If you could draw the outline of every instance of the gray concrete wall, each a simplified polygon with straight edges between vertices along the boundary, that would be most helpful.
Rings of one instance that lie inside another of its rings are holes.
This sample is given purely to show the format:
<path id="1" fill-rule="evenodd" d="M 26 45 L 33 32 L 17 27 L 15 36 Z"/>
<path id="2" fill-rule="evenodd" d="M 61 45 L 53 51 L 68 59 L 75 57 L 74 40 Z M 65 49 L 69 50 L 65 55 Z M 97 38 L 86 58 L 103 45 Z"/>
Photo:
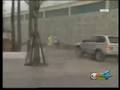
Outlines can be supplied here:
<path id="1" fill-rule="evenodd" d="M 93 35 L 107 34 L 110 35 L 117 35 L 118 33 L 118 9 L 111 9 L 109 13 L 93 12 L 89 13 L 85 13 L 77 15 L 67 16 L 63 16 L 48 18 L 43 19 L 39 19 L 39 32 L 41 36 L 42 40 L 43 43 L 47 43 L 47 42 L 48 35 L 56 35 L 59 40 L 64 43 L 70 45 L 80 41 L 83 39 L 88 38 Z M 23 20 L 22 23 L 22 42 L 26 42 L 28 39 L 28 22 L 27 20 Z M 8 21 L 5 21 L 5 27 L 9 29 L 10 29 L 10 26 Z M 25 50 L 26 46 L 23 46 L 23 50 Z"/>
<path id="2" fill-rule="evenodd" d="M 41 32 L 41 37 L 43 38 L 44 42 L 47 42 L 47 37 L 49 34 L 56 35 L 57 35 L 61 42 L 63 42 L 67 44 L 72 44 L 78 42 L 83 39 L 88 37 L 92 35 L 100 34 L 104 34 L 117 35 L 118 33 L 118 13 L 117 9 L 113 10 L 112 10 L 108 13 L 94 12 L 90 13 L 86 13 L 77 15 L 69 16 L 60 17 L 48 18 L 39 20 L 39 32 Z"/>

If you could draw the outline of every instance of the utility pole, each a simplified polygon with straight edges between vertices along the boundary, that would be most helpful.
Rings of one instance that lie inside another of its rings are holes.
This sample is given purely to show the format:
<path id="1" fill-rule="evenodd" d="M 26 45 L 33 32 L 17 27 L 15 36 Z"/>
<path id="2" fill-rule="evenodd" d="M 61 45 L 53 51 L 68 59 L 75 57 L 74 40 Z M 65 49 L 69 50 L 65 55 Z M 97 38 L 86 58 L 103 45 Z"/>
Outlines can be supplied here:
<path id="1" fill-rule="evenodd" d="M 27 0 L 27 2 L 29 5 L 29 28 L 30 30 L 28 43 L 27 48 L 27 53 L 25 65 L 30 65 L 30 66 L 43 64 L 45 65 L 46 63 L 43 50 L 43 46 L 42 45 L 40 36 L 38 30 L 38 16 L 40 5 L 43 0 L 42 1 L 40 0 L 31 0 L 28 2 Z M 43 60 L 42 62 L 40 61 Z M 43 57 L 40 57 L 41 56 Z"/>

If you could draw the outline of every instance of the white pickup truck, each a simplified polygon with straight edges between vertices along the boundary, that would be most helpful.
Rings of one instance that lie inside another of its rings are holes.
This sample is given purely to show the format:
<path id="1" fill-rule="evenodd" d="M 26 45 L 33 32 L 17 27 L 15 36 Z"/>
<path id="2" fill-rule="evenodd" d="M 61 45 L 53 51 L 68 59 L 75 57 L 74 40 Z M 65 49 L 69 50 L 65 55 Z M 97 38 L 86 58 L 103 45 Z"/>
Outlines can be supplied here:
<path id="1" fill-rule="evenodd" d="M 80 55 L 82 55 L 86 53 L 89 54 L 97 60 L 100 61 L 104 60 L 106 56 L 110 55 L 114 55 L 118 56 L 118 37 L 116 36 L 104 35 L 100 35 L 98 36 L 94 36 L 86 40 L 83 40 L 80 44 Z"/>

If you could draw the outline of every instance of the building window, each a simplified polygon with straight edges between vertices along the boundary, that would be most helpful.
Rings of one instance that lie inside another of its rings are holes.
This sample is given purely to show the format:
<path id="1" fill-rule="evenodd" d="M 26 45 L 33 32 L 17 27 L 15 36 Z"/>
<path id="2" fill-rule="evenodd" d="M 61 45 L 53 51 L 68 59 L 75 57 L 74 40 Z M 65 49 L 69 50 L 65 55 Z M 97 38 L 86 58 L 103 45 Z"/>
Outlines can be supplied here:
<path id="1" fill-rule="evenodd" d="M 74 7 L 71 8 L 71 14 L 79 14 L 91 12 L 99 11 L 101 9 L 105 8 L 105 1 L 103 1 L 101 2 L 93 3 L 85 5 L 78 6 Z"/>
<path id="2" fill-rule="evenodd" d="M 110 9 L 113 9 L 118 8 L 118 0 L 110 0 Z"/>
<path id="3" fill-rule="evenodd" d="M 63 8 L 65 9 L 60 9 L 48 11 L 46 11 L 46 17 L 50 17 L 63 16 L 67 16 L 68 14 L 68 8 Z"/>

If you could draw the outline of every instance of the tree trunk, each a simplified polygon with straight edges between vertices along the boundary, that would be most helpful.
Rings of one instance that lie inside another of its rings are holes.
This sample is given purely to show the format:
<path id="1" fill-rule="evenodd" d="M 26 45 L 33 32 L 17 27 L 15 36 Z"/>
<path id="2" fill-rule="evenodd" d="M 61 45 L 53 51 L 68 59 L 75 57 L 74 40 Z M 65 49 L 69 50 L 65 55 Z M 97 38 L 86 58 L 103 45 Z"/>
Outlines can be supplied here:
<path id="1" fill-rule="evenodd" d="M 15 50 L 15 28 L 14 15 L 15 8 L 14 5 L 15 5 L 14 0 L 12 0 L 11 13 L 11 23 L 12 35 L 12 46 L 14 52 Z"/>
<path id="2" fill-rule="evenodd" d="M 40 55 L 41 54 L 43 59 L 43 63 L 46 64 L 44 55 L 41 42 L 40 36 L 38 30 L 38 16 L 40 4 L 39 0 L 33 1 L 35 0 L 31 0 L 30 2 L 29 0 L 29 28 L 30 32 L 29 33 L 29 40 L 27 48 L 27 56 L 26 60 L 29 60 L 28 65 L 39 65 L 40 63 L 41 58 Z"/>
<path id="3" fill-rule="evenodd" d="M 41 59 L 40 57 L 40 53 L 41 54 L 43 62 L 43 64 L 46 64 L 44 55 L 43 48 L 41 40 L 40 35 L 38 31 L 38 17 L 40 4 L 37 3 L 41 2 L 39 0 L 33 3 L 34 5 L 34 26 L 35 40 L 35 47 L 34 45 L 35 49 L 34 57 L 36 58 L 36 62 L 38 62 L 39 63 Z"/>
<path id="4" fill-rule="evenodd" d="M 33 23 L 34 27 L 33 31 L 34 29 L 33 34 L 33 49 L 34 47 L 33 52 L 33 63 L 36 65 L 40 63 L 40 52 L 39 47 L 40 49 L 38 34 L 39 36 L 38 28 L 38 24 L 37 17 L 38 13 L 35 7 L 36 7 L 36 1 L 33 1 L 32 5 L 33 4 L 32 8 L 33 6 L 33 16 L 34 22 L 33 20 L 34 25 Z"/>
<path id="5" fill-rule="evenodd" d="M 27 44 L 27 51 L 26 64 L 27 62 L 32 63 L 32 47 L 31 43 L 32 45 L 31 37 L 33 29 L 32 22 L 33 22 L 32 17 L 32 1 L 30 0 L 29 3 L 29 14 L 28 27 L 29 36 L 28 39 L 29 37 Z"/>
<path id="6" fill-rule="evenodd" d="M 20 10 L 20 2 L 22 1 L 18 0 L 17 3 L 18 1 L 18 8 L 17 6 L 18 11 L 17 9 L 18 13 L 18 15 L 17 13 L 18 17 L 17 30 L 18 30 L 17 33 L 17 40 L 18 38 L 17 42 L 18 40 L 17 45 L 17 50 L 20 51 L 21 49 L 21 17 L 20 13 L 21 15 Z"/>

